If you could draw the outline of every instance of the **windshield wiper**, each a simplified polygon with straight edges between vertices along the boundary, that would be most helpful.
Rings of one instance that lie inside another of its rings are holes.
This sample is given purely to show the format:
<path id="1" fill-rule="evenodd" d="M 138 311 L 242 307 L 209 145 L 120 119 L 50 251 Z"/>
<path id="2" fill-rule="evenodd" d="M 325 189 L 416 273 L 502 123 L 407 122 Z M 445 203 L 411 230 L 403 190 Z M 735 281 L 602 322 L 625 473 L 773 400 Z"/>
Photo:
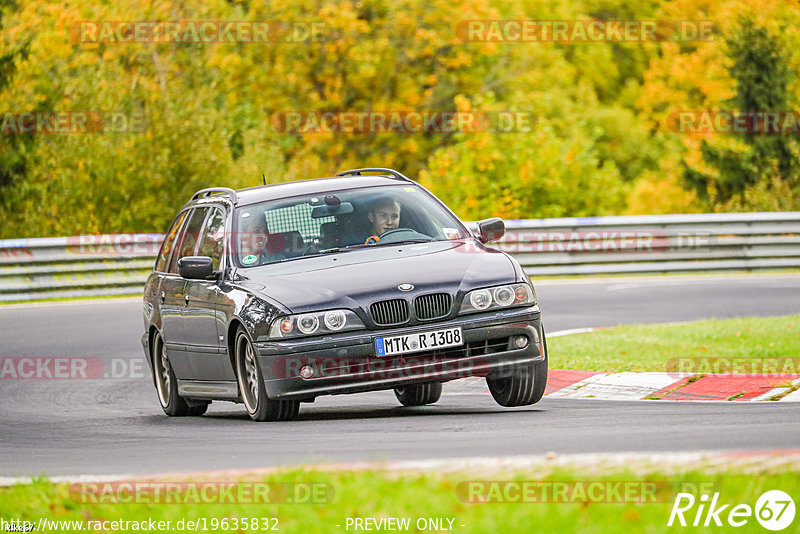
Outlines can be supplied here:
<path id="1" fill-rule="evenodd" d="M 352 250 L 361 249 L 372 248 L 380 246 L 397 245 L 427 243 L 431 242 L 434 240 L 414 239 L 397 241 L 381 243 L 381 242 L 367 244 L 361 243 L 340 247 L 329 248 L 320 250 L 312 255 L 317 255 L 344 252 L 348 252 Z"/>
<path id="2" fill-rule="evenodd" d="M 413 244 L 428 243 L 433 242 L 433 240 L 419 239 L 410 239 L 406 240 L 389 242 L 381 243 L 383 242 L 378 242 L 370 246 L 381 246 L 396 245 Z"/>

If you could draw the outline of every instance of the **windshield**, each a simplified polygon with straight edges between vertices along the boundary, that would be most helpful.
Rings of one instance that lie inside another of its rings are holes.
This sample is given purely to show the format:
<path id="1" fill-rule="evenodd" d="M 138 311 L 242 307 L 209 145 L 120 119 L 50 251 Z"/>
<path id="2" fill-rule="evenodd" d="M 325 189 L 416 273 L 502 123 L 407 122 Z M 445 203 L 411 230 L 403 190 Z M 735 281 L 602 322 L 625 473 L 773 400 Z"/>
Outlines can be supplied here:
<path id="1" fill-rule="evenodd" d="M 435 199 L 419 186 L 405 184 L 355 189 L 270 201 L 238 208 L 235 213 L 234 244 L 234 258 L 239 267 L 251 267 L 308 256 L 347 252 L 357 249 L 395 244 L 452 240 L 468 237 L 469 233 L 459 221 Z"/>

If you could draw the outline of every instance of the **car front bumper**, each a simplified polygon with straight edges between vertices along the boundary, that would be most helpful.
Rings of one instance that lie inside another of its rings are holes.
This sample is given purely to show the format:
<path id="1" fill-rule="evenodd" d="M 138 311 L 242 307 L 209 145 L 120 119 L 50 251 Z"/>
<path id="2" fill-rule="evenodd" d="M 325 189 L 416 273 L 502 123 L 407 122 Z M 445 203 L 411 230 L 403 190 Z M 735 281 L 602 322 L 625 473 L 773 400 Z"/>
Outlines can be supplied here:
<path id="1" fill-rule="evenodd" d="M 545 360 L 540 312 L 537 306 L 461 316 L 451 320 L 378 331 L 360 331 L 303 340 L 261 342 L 256 344 L 268 396 L 274 399 L 312 400 L 319 395 L 352 393 L 394 388 L 417 383 L 444 381 L 473 376 L 501 377 L 514 373 L 518 367 Z M 432 351 L 382 357 L 376 357 L 375 339 L 442 329 L 461 326 L 464 342 L 463 346 Z M 519 336 L 525 336 L 529 343 L 523 348 L 517 348 L 513 341 Z M 304 379 L 299 372 L 312 370 L 314 375 Z"/>

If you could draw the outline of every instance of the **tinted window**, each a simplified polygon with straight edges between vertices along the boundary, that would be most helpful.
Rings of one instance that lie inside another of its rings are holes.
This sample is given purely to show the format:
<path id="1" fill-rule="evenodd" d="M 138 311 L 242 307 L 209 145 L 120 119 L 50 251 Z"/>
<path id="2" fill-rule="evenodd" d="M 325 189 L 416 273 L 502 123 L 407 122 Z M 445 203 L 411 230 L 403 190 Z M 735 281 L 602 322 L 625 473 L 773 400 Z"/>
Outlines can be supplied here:
<path id="1" fill-rule="evenodd" d="M 214 209 L 208 218 L 203 229 L 197 255 L 211 257 L 213 261 L 213 267 L 215 271 L 219 269 L 221 256 L 223 251 L 224 241 L 224 225 L 225 221 L 224 212 L 219 209 Z"/>
<path id="2" fill-rule="evenodd" d="M 163 243 L 154 269 L 159 272 L 166 272 L 167 267 L 177 234 L 186 216 L 187 212 L 182 212 L 175 220 L 166 235 Z"/>
<path id="3" fill-rule="evenodd" d="M 467 238 L 469 234 L 462 224 L 434 197 L 415 184 L 396 185 L 355 189 L 269 201 L 241 207 L 234 212 L 234 229 L 236 236 L 233 253 L 235 263 L 244 268 L 322 253 L 337 253 L 345 249 L 405 242 L 440 241 Z"/>
<path id="4" fill-rule="evenodd" d="M 170 264 L 169 273 L 177 273 L 177 263 L 180 258 L 194 255 L 198 240 L 205 217 L 209 208 L 199 208 L 193 210 L 187 223 L 179 236 L 177 249 Z"/>

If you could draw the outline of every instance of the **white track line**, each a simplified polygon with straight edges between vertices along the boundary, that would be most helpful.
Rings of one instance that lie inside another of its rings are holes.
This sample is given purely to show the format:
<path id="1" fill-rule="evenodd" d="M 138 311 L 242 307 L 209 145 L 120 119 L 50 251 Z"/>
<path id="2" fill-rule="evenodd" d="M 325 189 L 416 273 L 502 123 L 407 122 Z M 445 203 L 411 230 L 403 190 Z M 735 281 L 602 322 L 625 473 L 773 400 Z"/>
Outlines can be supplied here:
<path id="1" fill-rule="evenodd" d="M 596 328 L 586 327 L 588 328 L 579 328 L 569 329 L 551 332 L 546 332 L 546 336 L 549 338 L 565 336 L 575 334 L 585 333 L 589 333 L 598 329 Z"/>

